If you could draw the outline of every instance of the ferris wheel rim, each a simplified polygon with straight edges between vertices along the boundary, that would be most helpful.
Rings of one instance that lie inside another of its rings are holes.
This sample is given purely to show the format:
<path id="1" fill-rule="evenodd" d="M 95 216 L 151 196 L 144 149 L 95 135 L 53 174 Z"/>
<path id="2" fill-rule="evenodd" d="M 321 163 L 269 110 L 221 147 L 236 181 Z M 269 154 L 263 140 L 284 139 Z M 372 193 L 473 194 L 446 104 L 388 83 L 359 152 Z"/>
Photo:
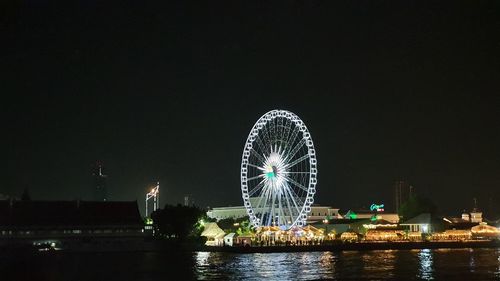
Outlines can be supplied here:
<path id="1" fill-rule="evenodd" d="M 246 210 L 251 222 L 254 227 L 264 226 L 262 219 L 263 213 L 260 219 L 256 217 L 257 213 L 254 211 L 254 207 L 260 206 L 252 206 L 250 199 L 247 173 L 249 169 L 249 160 L 252 148 L 261 129 L 269 122 L 277 118 L 284 118 L 288 121 L 292 122 L 298 129 L 298 133 L 302 134 L 301 142 L 304 141 L 304 144 L 307 149 L 307 154 L 292 162 L 298 162 L 308 159 L 309 168 L 307 172 L 299 172 L 309 174 L 305 199 L 301 202 L 300 210 L 292 221 L 288 224 L 289 228 L 296 226 L 303 226 L 307 220 L 307 215 L 311 210 L 311 206 L 314 201 L 313 197 L 316 192 L 317 176 L 317 163 L 315 150 L 311 135 L 305 123 L 295 114 L 289 111 L 276 109 L 269 111 L 260 117 L 251 129 L 244 146 L 241 165 L 241 172 L 240 176 L 242 196 Z M 264 156 L 260 162 L 267 161 Z M 290 159 L 286 159 L 288 154 L 284 160 L 290 161 L 294 155 Z M 290 212 L 290 217 L 293 217 L 293 212 Z M 277 163 L 284 162 L 283 158 L 278 160 L 282 161 Z M 275 214 L 273 209 L 272 215 Z M 287 183 L 283 183 L 285 187 Z M 261 175 L 256 176 L 261 178 Z M 294 163 L 292 166 L 298 164 Z M 255 167 L 261 169 L 263 168 Z M 287 172 L 285 172 L 285 177 Z M 274 205 L 274 200 L 272 204 Z"/>

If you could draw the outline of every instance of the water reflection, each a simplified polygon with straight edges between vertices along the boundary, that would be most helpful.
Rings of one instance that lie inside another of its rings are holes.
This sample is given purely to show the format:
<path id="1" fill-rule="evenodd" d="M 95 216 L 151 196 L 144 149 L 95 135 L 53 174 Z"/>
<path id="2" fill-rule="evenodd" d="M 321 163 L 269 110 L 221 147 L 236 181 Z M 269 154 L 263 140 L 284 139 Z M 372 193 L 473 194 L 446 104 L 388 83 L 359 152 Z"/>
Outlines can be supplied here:
<path id="1" fill-rule="evenodd" d="M 475 263 L 474 251 L 473 249 L 469 249 L 470 254 L 469 257 L 470 257 L 469 262 L 469 266 L 470 270 L 472 273 L 475 272 L 476 262 Z"/>
<path id="2" fill-rule="evenodd" d="M 198 267 L 202 267 L 207 265 L 207 261 L 210 254 L 210 252 L 197 252 L 195 257 L 196 259 L 196 263 Z"/>
<path id="3" fill-rule="evenodd" d="M 323 252 L 320 257 L 320 265 L 325 269 L 333 269 L 334 271 L 334 264 L 337 257 L 331 252 Z"/>
<path id="4" fill-rule="evenodd" d="M 434 279 L 433 276 L 433 254 L 431 250 L 429 249 L 422 249 L 418 254 L 418 258 L 420 266 L 419 271 L 418 277 L 424 280 L 430 280 Z"/>
<path id="5" fill-rule="evenodd" d="M 199 252 L 193 254 L 193 259 L 195 279 L 202 280 L 314 280 L 322 279 L 337 280 L 435 280 L 498 280 L 500 276 L 500 249 L 450 249 L 436 250 L 425 249 L 417 250 L 355 251 L 331 252 L 277 253 L 262 253 L 244 254 Z"/>
<path id="6" fill-rule="evenodd" d="M 496 254 L 498 263 L 497 261 L 497 269 L 495 273 L 494 272 L 495 277 L 498 277 L 496 278 L 500 277 L 500 249 L 497 249 L 497 253 Z"/>
<path id="7" fill-rule="evenodd" d="M 364 276 L 376 278 L 393 278 L 396 259 L 395 253 L 398 251 L 394 250 L 378 250 L 376 251 L 370 251 L 362 253 L 362 260 L 364 272 L 363 273 Z"/>
<path id="8" fill-rule="evenodd" d="M 500 249 L 444 249 L 435 250 L 356 251 L 253 254 L 220 253 L 198 252 L 149 252 L 84 254 L 80 253 L 49 253 L 26 257 L 3 256 L 0 252 L 0 280 L 113 280 L 156 281 L 171 280 L 173 275 L 178 280 L 302 280 L 431 280 L 500 280 Z M 114 262 L 112 267 L 107 266 L 110 260 Z"/>

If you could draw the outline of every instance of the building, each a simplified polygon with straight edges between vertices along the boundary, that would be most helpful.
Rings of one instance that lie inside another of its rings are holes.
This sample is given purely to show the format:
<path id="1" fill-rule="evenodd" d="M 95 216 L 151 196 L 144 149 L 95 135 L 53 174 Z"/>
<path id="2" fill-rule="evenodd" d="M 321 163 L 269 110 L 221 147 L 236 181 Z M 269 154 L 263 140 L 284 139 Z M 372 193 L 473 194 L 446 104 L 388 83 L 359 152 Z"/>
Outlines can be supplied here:
<path id="1" fill-rule="evenodd" d="M 473 223 L 479 223 L 483 222 L 482 213 L 479 209 L 475 208 L 470 212 L 470 221 Z"/>
<path id="2" fill-rule="evenodd" d="M 221 207 L 213 208 L 207 211 L 207 216 L 210 218 L 216 219 L 217 221 L 230 218 L 235 219 L 244 217 L 248 215 L 245 207 L 243 206 L 237 206 L 233 207 Z"/>
<path id="3" fill-rule="evenodd" d="M 355 219 L 333 218 L 335 219 L 325 220 L 320 222 L 312 223 L 313 226 L 319 229 L 323 229 L 327 234 L 330 233 L 341 234 L 345 232 L 349 232 L 349 231 L 357 233 L 362 233 L 364 230 L 363 225 L 371 221 L 368 219 Z"/>
<path id="4" fill-rule="evenodd" d="M 230 218 L 235 219 L 244 217 L 248 215 L 245 206 L 236 206 L 234 207 L 223 207 L 213 208 L 207 211 L 207 216 L 215 219 L 218 221 L 222 219 L 226 219 Z M 311 211 L 308 215 L 307 219 L 307 223 L 312 223 L 323 220 L 326 218 L 333 218 L 339 216 L 339 209 L 333 208 L 329 206 L 311 205 Z M 253 198 L 249 199 L 252 201 Z"/>
<path id="5" fill-rule="evenodd" d="M 364 236 L 364 240 L 371 241 L 399 241 L 405 239 L 404 230 L 396 223 L 390 222 L 386 220 L 382 219 L 374 219 L 376 220 L 371 219 L 368 223 L 364 224 L 363 226 L 366 231 Z"/>
<path id="6" fill-rule="evenodd" d="M 234 232 L 230 233 L 224 236 L 224 245 L 231 246 L 233 246 L 233 243 L 236 237 L 235 238 L 236 234 L 237 233 L 232 233 Z"/>
<path id="7" fill-rule="evenodd" d="M 479 239 L 499 239 L 500 237 L 500 229 L 496 227 L 489 225 L 486 224 L 488 223 L 482 222 L 480 224 L 471 228 L 471 232 L 473 237 Z"/>
<path id="8" fill-rule="evenodd" d="M 0 246 L 13 245 L 32 245 L 49 244 L 60 249 L 90 249 L 98 247 L 100 249 L 112 249 L 140 247 L 140 242 L 144 242 L 144 223 L 140 215 L 136 201 L 122 202 L 58 201 L 27 201 L 5 200 L 0 202 Z"/>
<path id="9" fill-rule="evenodd" d="M 207 223 L 205 224 L 204 225 L 204 230 L 201 234 L 201 236 L 206 237 L 207 241 L 206 241 L 205 245 L 210 246 L 222 246 L 224 242 L 225 232 L 216 224 L 218 223 Z"/>
<path id="10" fill-rule="evenodd" d="M 423 213 L 400 224 L 402 226 L 411 232 L 430 233 L 435 231 L 436 225 L 432 219 L 432 218 L 431 214 L 427 213 Z"/>
<path id="11" fill-rule="evenodd" d="M 327 219 L 339 218 L 340 217 L 338 208 L 333 208 L 330 206 L 311 205 L 311 211 L 308 215 L 307 221 L 305 221 L 309 224 Z"/>
<path id="12" fill-rule="evenodd" d="M 413 187 L 406 181 L 404 180 L 399 180 L 394 183 L 394 187 L 395 211 L 397 213 L 399 213 L 399 210 L 402 204 L 407 201 L 410 197 L 411 196 Z"/>
<path id="13" fill-rule="evenodd" d="M 108 200 L 107 188 L 106 183 L 107 179 L 107 175 L 103 175 L 103 166 L 101 163 L 97 163 L 96 167 L 95 167 L 93 172 L 94 184 L 94 200 L 97 201 L 104 201 Z"/>
<path id="14" fill-rule="evenodd" d="M 360 210 L 352 211 L 354 210 L 349 210 L 343 217 L 346 219 L 361 219 L 382 220 L 386 220 L 392 223 L 399 223 L 399 215 L 396 213 L 391 213 L 381 212 L 366 210 Z"/>
<path id="15" fill-rule="evenodd" d="M 478 225 L 483 222 L 482 213 L 481 211 L 476 208 L 472 208 L 474 209 L 470 212 L 468 212 L 464 211 L 461 216 L 462 217 L 444 217 L 443 220 L 445 223 L 446 228 L 451 229 L 469 229 L 474 226 Z"/>

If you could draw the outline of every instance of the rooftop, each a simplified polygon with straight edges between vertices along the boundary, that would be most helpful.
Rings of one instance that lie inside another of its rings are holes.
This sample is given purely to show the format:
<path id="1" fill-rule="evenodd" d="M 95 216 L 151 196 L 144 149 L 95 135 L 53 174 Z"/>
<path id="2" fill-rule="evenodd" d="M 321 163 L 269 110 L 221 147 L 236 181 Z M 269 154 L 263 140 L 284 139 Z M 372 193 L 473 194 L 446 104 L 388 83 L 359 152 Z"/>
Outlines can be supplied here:
<path id="1" fill-rule="evenodd" d="M 81 201 L 30 201 L 4 200 L 0 202 L 0 227 L 31 227 L 35 226 L 39 227 L 70 226 L 109 226 L 118 225 L 143 226 L 143 222 L 136 201 L 109 201 L 103 202 Z"/>

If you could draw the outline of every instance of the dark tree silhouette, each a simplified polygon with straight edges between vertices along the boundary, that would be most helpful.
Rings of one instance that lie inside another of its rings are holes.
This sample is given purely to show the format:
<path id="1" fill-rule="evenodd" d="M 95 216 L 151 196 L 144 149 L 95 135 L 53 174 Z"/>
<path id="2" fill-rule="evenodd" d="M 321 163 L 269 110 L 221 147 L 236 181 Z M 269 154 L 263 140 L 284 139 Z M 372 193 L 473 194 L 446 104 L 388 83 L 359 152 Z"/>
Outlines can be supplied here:
<path id="1" fill-rule="evenodd" d="M 403 220 L 407 220 L 412 218 L 423 213 L 429 213 L 432 215 L 436 214 L 436 210 L 437 210 L 436 206 L 429 198 L 417 196 L 418 195 L 412 195 L 409 199 L 402 204 L 400 208 L 399 213 Z"/>
<path id="2" fill-rule="evenodd" d="M 184 240 L 188 238 L 198 238 L 202 230 L 200 222 L 205 217 L 205 212 L 200 208 L 193 206 L 183 206 L 179 204 L 178 206 L 166 205 L 164 209 L 157 210 L 150 215 L 153 220 L 153 226 L 155 230 L 155 236 L 165 238 Z"/>
<path id="3" fill-rule="evenodd" d="M 27 188 L 25 188 L 21 196 L 21 200 L 24 201 L 30 201 L 31 199 L 31 197 L 30 196 Z"/>

